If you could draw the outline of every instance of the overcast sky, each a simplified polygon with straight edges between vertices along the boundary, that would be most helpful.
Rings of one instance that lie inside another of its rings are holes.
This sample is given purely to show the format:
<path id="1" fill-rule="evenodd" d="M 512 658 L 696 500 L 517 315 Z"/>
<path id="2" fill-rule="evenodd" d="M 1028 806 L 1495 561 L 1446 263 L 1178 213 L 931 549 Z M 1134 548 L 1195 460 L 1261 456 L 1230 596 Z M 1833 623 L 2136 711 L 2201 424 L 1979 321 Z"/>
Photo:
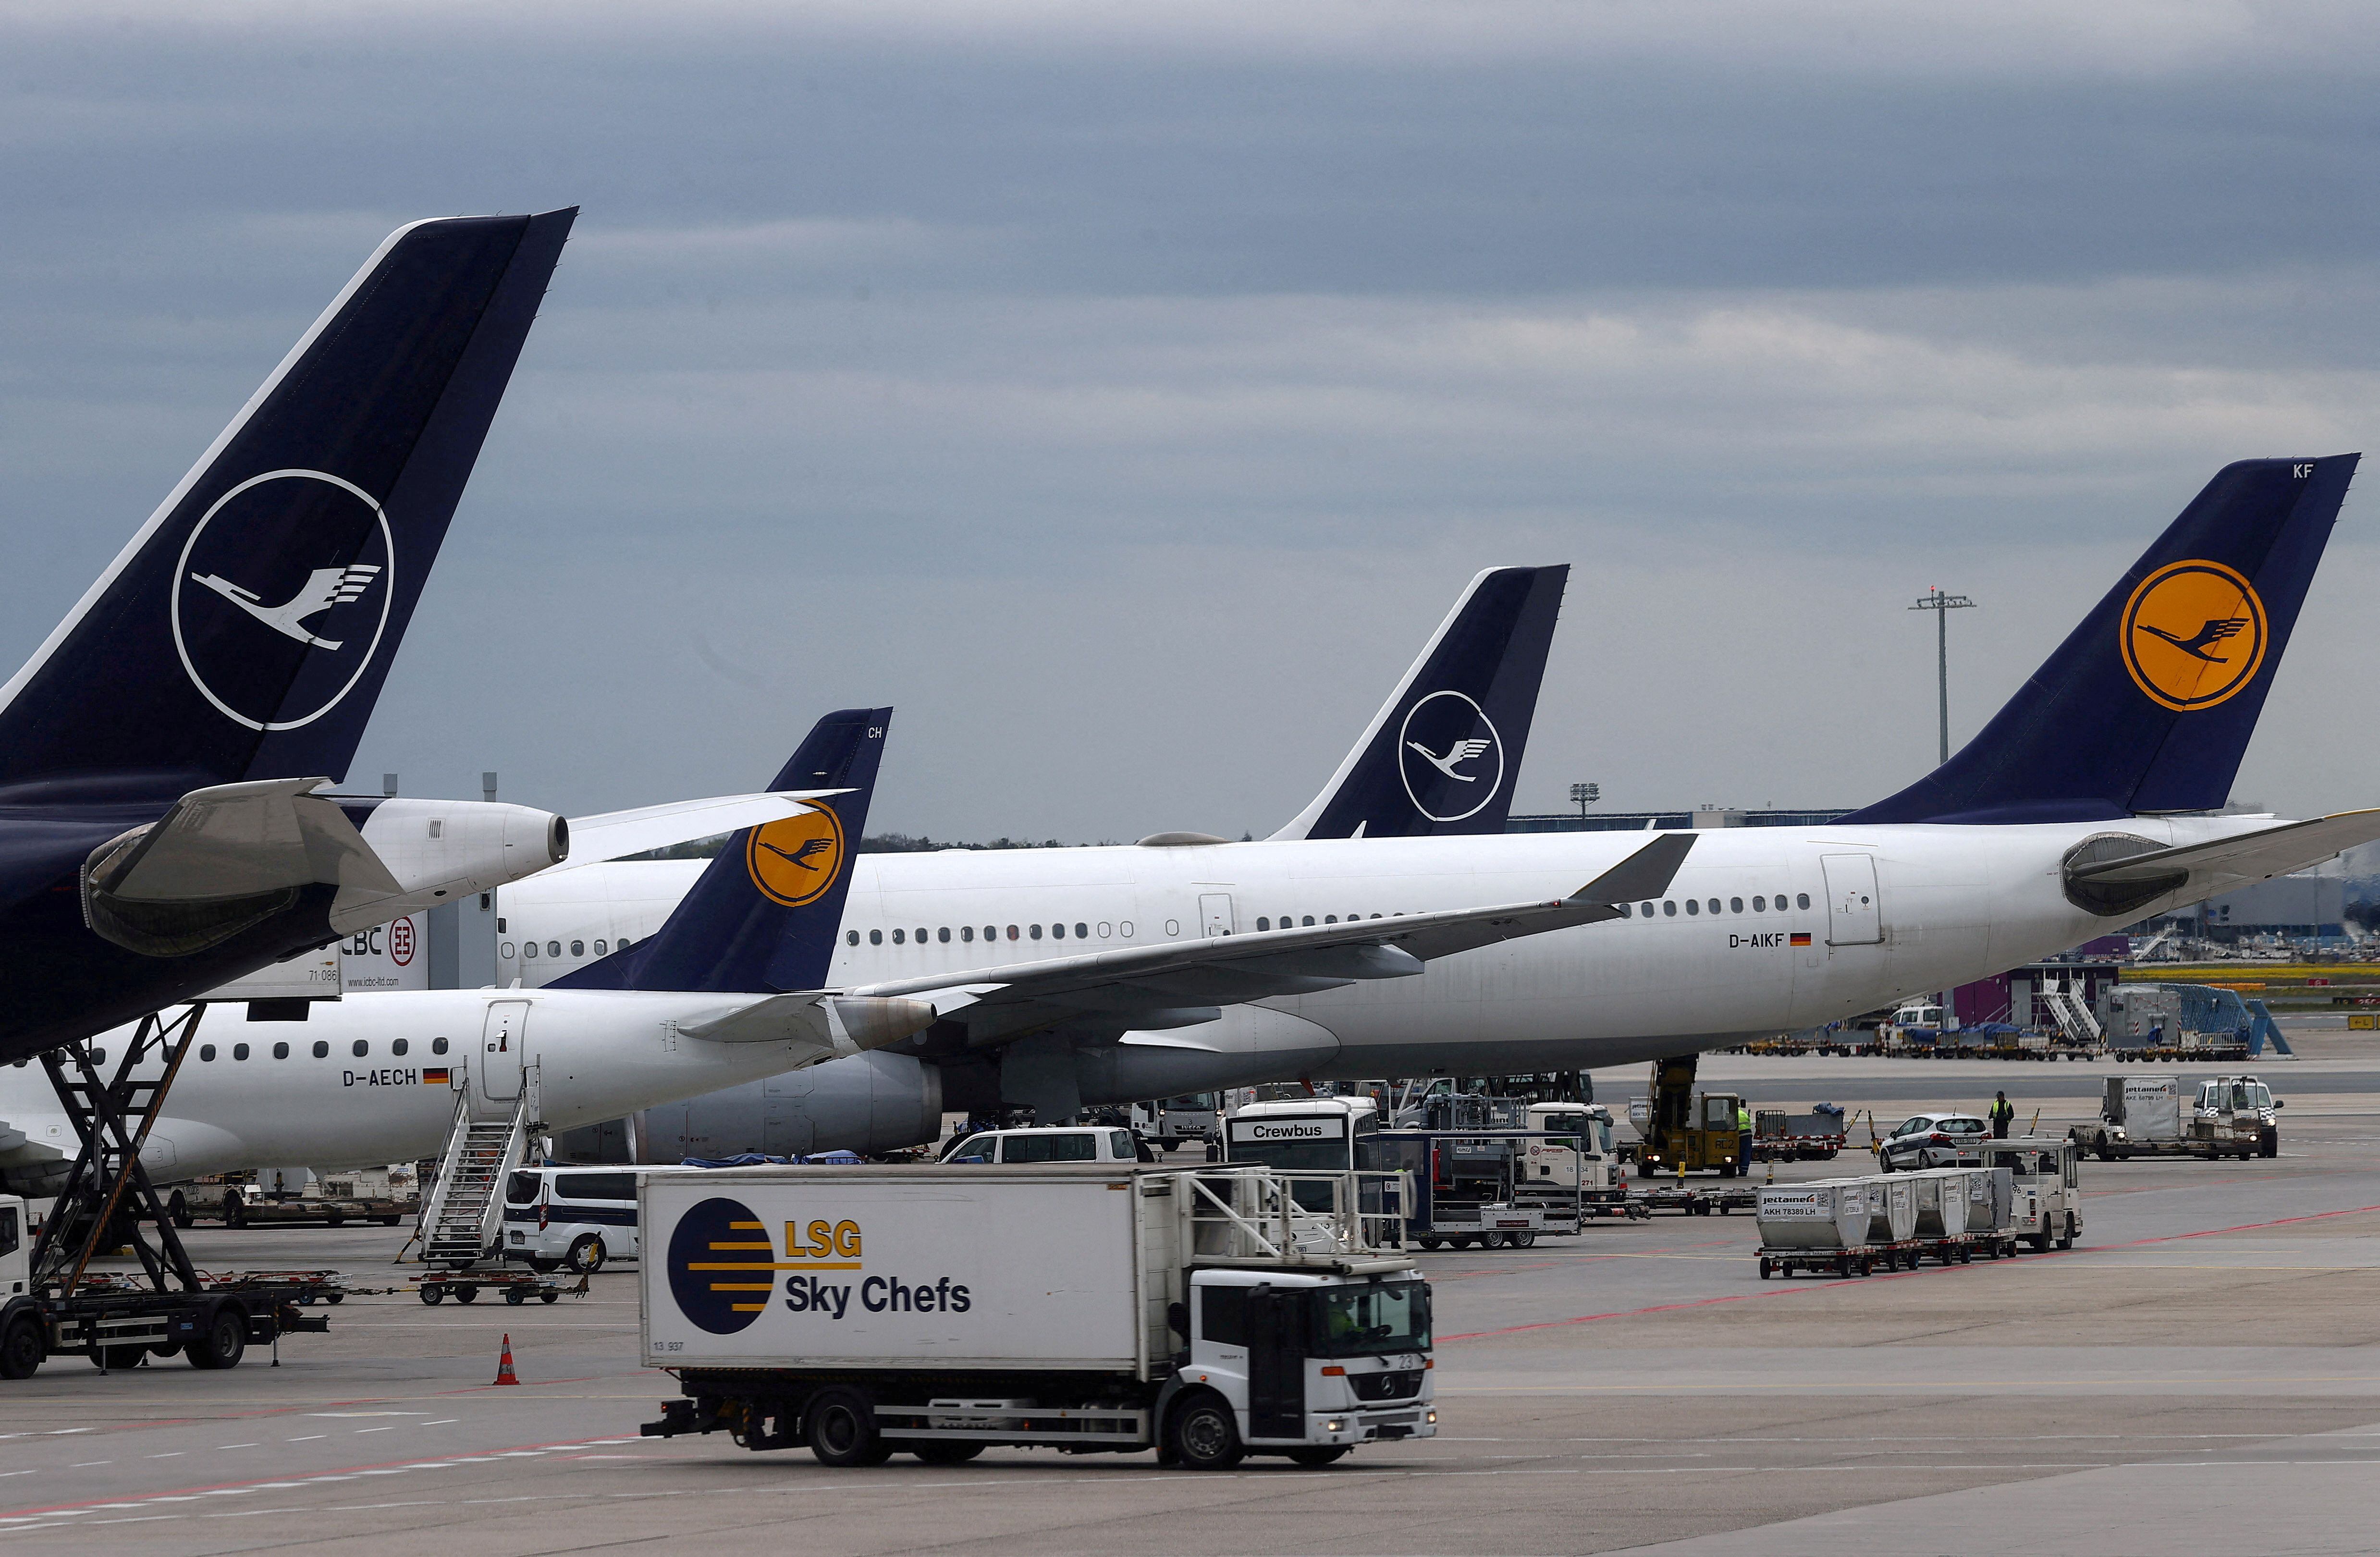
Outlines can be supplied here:
<path id="1" fill-rule="evenodd" d="M 1119 840 L 1166 828 L 1265 833 L 1309 798 L 1473 571 L 1498 563 L 1575 565 L 1518 801 L 1557 810 L 1572 780 L 1599 781 L 1609 808 L 1862 804 L 1916 777 L 1934 759 L 1933 622 L 1904 608 L 1936 582 L 1981 602 L 1951 622 L 1953 740 L 1970 735 L 2223 461 L 2368 449 L 2380 421 L 2380 52 L 2367 7 L 2277 5 L 1172 4 L 872 4 L 845 6 L 223 5 L 0 6 L 0 658 L 28 654 L 386 231 L 419 215 L 582 205 L 583 213 L 355 767 L 353 783 L 470 797 L 493 767 L 508 798 L 577 813 L 757 785 L 825 709 L 889 701 L 899 710 L 870 830 Z M 2368 481 L 2351 496 L 2235 794 L 2297 811 L 2380 804 L 2369 609 L 2380 567 Z"/>

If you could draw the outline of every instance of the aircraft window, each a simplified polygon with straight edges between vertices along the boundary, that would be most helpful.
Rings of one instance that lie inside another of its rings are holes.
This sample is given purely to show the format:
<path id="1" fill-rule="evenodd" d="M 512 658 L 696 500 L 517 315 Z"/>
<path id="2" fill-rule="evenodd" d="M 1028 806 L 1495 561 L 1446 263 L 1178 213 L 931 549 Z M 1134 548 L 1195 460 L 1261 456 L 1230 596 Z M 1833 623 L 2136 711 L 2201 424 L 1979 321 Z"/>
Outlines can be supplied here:
<path id="1" fill-rule="evenodd" d="M 1699 900 L 1688 899 L 1685 903 L 1686 912 L 1690 915 L 1699 914 L 1700 908 Z"/>
<path id="2" fill-rule="evenodd" d="M 960 937 L 963 943 L 972 943 L 975 938 L 975 930 L 972 925 L 961 927 Z"/>
<path id="3" fill-rule="evenodd" d="M 1662 905 L 1664 916 L 1674 917 L 1677 911 L 1675 900 L 1665 900 Z"/>
<path id="4" fill-rule="evenodd" d="M 846 944 L 850 946 L 856 946 L 859 943 L 859 933 L 856 931 L 846 931 L 845 935 Z"/>
<path id="5" fill-rule="evenodd" d="M 1741 914 L 1744 912 L 1744 906 L 1743 900 L 1740 897 L 1731 897 L 1730 901 L 1730 912 L 1733 914 Z"/>
<path id="6" fill-rule="evenodd" d="M 369 1041 L 359 1039 L 353 1041 L 352 1052 L 355 1057 L 361 1058 L 367 1056 L 369 1052 Z"/>
<path id="7" fill-rule="evenodd" d="M 1655 905 L 1649 901 L 1640 905 L 1640 912 L 1642 917 L 1650 918 L 1655 916 Z"/>
<path id="8" fill-rule="evenodd" d="M 1062 921 L 1050 926 L 1051 936 L 1056 939 L 1065 939 L 1066 928 Z"/>
<path id="9" fill-rule="evenodd" d="M 216 1058 L 215 1045 L 208 1044 L 200 1047 L 199 1057 L 202 1063 L 211 1063 Z"/>
<path id="10" fill-rule="evenodd" d="M 286 1059 L 289 1055 L 289 1045 L 285 1041 L 273 1043 L 273 1058 L 278 1059 Z"/>
<path id="11" fill-rule="evenodd" d="M 546 955 L 550 957 L 559 957 L 562 954 L 559 941 L 549 941 L 546 944 Z"/>
<path id="12" fill-rule="evenodd" d="M 1758 913 L 1767 911 L 1767 901 L 1765 896 L 1755 895 L 1752 900 L 1752 907 L 1754 912 Z"/>
<path id="13" fill-rule="evenodd" d="M 1271 929 L 1269 918 L 1261 916 L 1257 920 L 1257 929 L 1259 932 L 1268 931 Z"/>
<path id="14" fill-rule="evenodd" d="M 509 960 L 515 957 L 516 949 L 512 943 L 506 942 L 501 945 L 500 955 L 504 959 Z"/>
<path id="15" fill-rule="evenodd" d="M 1721 912 L 1721 904 L 1719 899 L 1715 897 L 1707 901 L 1708 911 L 1713 915 L 1717 915 Z"/>
<path id="16" fill-rule="evenodd" d="M 1134 933 L 1133 921 L 1121 921 L 1119 925 L 1120 935 L 1123 938 L 1131 938 Z"/>
<path id="17" fill-rule="evenodd" d="M 585 943 L 581 940 L 573 940 L 570 943 L 570 955 L 574 957 L 583 956 L 585 953 Z"/>
<path id="18" fill-rule="evenodd" d="M 1309 927 L 1315 925 L 1316 921 L 1312 915 L 1304 916 L 1301 922 L 1303 926 Z"/>
<path id="19" fill-rule="evenodd" d="M 929 942 L 929 931 L 924 927 L 918 927 L 914 933 L 917 943 L 923 945 Z"/>
<path id="20" fill-rule="evenodd" d="M 249 1058 L 250 1054 L 249 1045 L 244 1042 L 235 1043 L 232 1051 L 234 1060 L 243 1062 Z"/>
<path id="21" fill-rule="evenodd" d="M 399 1038 L 393 1040 L 391 1046 L 393 1054 L 402 1057 L 409 1052 L 409 1040 Z"/>
<path id="22" fill-rule="evenodd" d="M 329 1052 L 329 1046 L 326 1040 L 315 1040 L 312 1045 L 313 1057 L 319 1059 L 327 1058 Z"/>
<path id="23" fill-rule="evenodd" d="M 983 939 L 988 943 L 998 940 L 997 926 L 987 925 L 983 929 Z"/>
<path id="24" fill-rule="evenodd" d="M 1369 918 L 1378 919 L 1382 917 L 1380 913 L 1375 912 L 1369 915 Z"/>
<path id="25" fill-rule="evenodd" d="M 1168 919 L 1165 926 L 1165 933 L 1169 936 L 1178 936 L 1180 932 L 1179 921 Z"/>
<path id="26" fill-rule="evenodd" d="M 1326 915 L 1324 918 L 1324 924 L 1334 924 L 1339 921 L 1336 915 Z"/>
<path id="27" fill-rule="evenodd" d="M 524 960 L 536 958 L 537 954 L 537 943 L 533 942 L 525 942 L 522 946 L 522 955 Z"/>
<path id="28" fill-rule="evenodd" d="M 1807 894 L 1796 894 L 1796 905 L 1799 908 L 1806 910 L 1811 906 L 1810 899 Z"/>
<path id="29" fill-rule="evenodd" d="M 1028 927 L 1030 939 L 1038 941 L 1043 937 L 1043 930 L 1041 925 L 1037 923 Z"/>
<path id="30" fill-rule="evenodd" d="M 1007 927 L 1007 938 L 1013 942 L 1018 940 L 1020 936 L 1019 927 L 1012 924 Z"/>
<path id="31" fill-rule="evenodd" d="M 448 1051 L 449 1044 L 446 1037 L 435 1037 L 431 1042 L 431 1052 L 435 1054 L 444 1055 Z"/>
<path id="32" fill-rule="evenodd" d="M 940 927 L 937 931 L 937 939 L 939 943 L 947 943 L 951 942 L 952 938 L 951 930 L 947 927 Z"/>
<path id="33" fill-rule="evenodd" d="M 892 933 L 892 943 L 897 945 L 905 943 L 905 930 L 895 928 Z"/>
<path id="34" fill-rule="evenodd" d="M 637 943 L 626 937 L 621 937 L 617 942 L 615 949 L 619 951 L 625 951 Z"/>
<path id="35" fill-rule="evenodd" d="M 871 930 L 868 933 L 868 941 L 871 945 L 880 945 L 882 942 L 882 931 L 879 930 Z"/>
<path id="36" fill-rule="evenodd" d="M 602 939 L 597 939 L 594 943 L 595 953 L 599 957 L 607 954 L 606 942 Z"/>
<path id="37" fill-rule="evenodd" d="M 1098 927 L 1098 932 L 1100 938 L 1109 938 L 1111 933 L 1111 924 L 1102 920 Z"/>

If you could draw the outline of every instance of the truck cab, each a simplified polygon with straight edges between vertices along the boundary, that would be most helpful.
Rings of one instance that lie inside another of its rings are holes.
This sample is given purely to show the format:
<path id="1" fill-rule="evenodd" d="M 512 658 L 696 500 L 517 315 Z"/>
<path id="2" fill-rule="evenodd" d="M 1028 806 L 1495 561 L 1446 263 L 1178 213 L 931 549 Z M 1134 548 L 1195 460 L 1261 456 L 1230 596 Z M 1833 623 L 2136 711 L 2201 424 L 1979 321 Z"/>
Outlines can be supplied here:
<path id="1" fill-rule="evenodd" d="M 2244 1160 L 2252 1156 L 2275 1157 L 2277 1153 L 2277 1110 L 2282 1104 L 2273 1097 L 2270 1087 L 2252 1075 L 2219 1077 L 2201 1083 L 2193 1104 L 2192 1135 L 2213 1153 L 2232 1152 Z"/>
<path id="2" fill-rule="evenodd" d="M 2010 1170 L 2013 1231 L 2041 1251 L 2052 1247 L 2070 1247 L 2082 1226 L 2079 1178 L 2080 1144 L 2070 1137 L 2021 1137 L 1985 1141 L 1980 1148 L 1983 1166 Z"/>
<path id="3" fill-rule="evenodd" d="M 1241 1441 L 1258 1452 L 1291 1443 L 1290 1457 L 1306 1464 L 1325 1464 L 1356 1443 L 1430 1435 L 1436 1421 L 1427 1378 L 1432 1340 L 1429 1288 L 1418 1279 L 1369 1280 L 1251 1270 L 1198 1270 L 1191 1275 L 1192 1335 L 1180 1381 L 1217 1390 L 1233 1406 Z"/>
<path id="4" fill-rule="evenodd" d="M 1580 1192 L 1589 1201 L 1603 1202 L 1624 1198 L 1624 1186 L 1618 1182 L 1611 1115 L 1602 1105 L 1570 1102 L 1531 1103 L 1526 1112 L 1525 1130 L 1557 1138 L 1530 1141 L 1525 1149 L 1523 1187 Z"/>

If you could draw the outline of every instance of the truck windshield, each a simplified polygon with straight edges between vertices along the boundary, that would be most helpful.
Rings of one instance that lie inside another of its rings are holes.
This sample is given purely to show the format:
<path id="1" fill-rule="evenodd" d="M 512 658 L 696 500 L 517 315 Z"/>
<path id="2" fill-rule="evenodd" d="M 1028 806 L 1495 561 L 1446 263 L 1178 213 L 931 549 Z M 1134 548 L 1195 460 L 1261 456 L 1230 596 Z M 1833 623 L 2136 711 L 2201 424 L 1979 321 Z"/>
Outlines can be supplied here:
<path id="1" fill-rule="evenodd" d="M 1327 1288 L 1315 1291 L 1313 1356 L 1347 1356 L 1427 1351 L 1431 1345 L 1429 1293 L 1424 1282 L 1409 1281 L 1341 1288 Z"/>
<path id="2" fill-rule="evenodd" d="M 1320 1140 L 1300 1140 L 1232 1141 L 1229 1150 L 1230 1160 L 1236 1162 L 1253 1162 L 1285 1171 L 1318 1171 L 1345 1173 L 1352 1168 L 1350 1143 L 1343 1137 Z"/>

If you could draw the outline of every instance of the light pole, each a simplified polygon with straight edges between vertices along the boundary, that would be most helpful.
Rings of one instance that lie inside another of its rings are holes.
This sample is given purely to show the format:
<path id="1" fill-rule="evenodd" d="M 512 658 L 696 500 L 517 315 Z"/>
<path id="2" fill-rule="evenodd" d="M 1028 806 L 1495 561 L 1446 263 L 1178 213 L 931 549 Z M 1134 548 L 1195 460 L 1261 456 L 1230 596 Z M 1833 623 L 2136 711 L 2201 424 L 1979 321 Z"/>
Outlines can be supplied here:
<path id="1" fill-rule="evenodd" d="M 1937 671 L 1939 693 L 1939 763 L 1947 763 L 1949 752 L 1947 700 L 1947 612 L 1951 609 L 1973 608 L 1976 602 L 1962 595 L 1947 594 L 1937 586 L 1908 609 L 1918 611 L 1934 611 L 1937 620 Z"/>
<path id="2" fill-rule="evenodd" d="M 1569 795 L 1572 801 L 1579 807 L 1582 820 L 1585 817 L 1587 807 L 1600 798 L 1599 785 L 1595 783 L 1574 783 L 1570 786 Z"/>

